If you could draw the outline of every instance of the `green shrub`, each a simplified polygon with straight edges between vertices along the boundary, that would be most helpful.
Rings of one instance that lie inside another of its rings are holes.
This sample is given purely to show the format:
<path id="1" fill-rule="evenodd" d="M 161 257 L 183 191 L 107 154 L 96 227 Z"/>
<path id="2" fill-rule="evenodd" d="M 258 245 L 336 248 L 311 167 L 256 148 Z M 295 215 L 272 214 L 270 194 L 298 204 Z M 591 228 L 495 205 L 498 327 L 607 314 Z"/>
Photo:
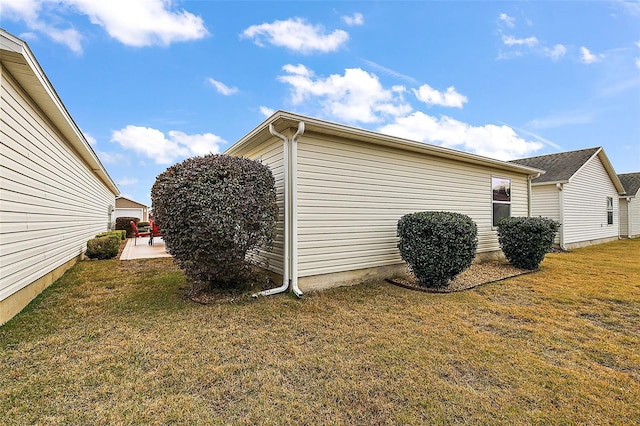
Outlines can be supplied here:
<path id="1" fill-rule="evenodd" d="M 525 269 L 532 270 L 537 269 L 547 253 L 552 250 L 555 235 L 559 228 L 560 223 L 552 219 L 539 217 L 512 217 L 502 219 L 498 224 L 498 234 L 499 242 L 503 252 L 510 263 L 514 266 Z"/>
<path id="2" fill-rule="evenodd" d="M 87 242 L 87 249 L 85 253 L 86 256 L 92 259 L 108 259 L 116 257 L 118 253 L 121 239 L 113 235 L 111 236 L 105 236 L 92 239 Z"/>
<path id="3" fill-rule="evenodd" d="M 129 238 L 136 236 L 130 224 L 131 220 L 137 225 L 141 219 L 134 217 L 117 217 L 115 225 L 115 230 L 126 230 L 126 237 Z"/>
<path id="4" fill-rule="evenodd" d="M 117 230 L 113 231 L 109 231 L 100 233 L 95 236 L 97 238 L 108 236 L 114 236 L 119 239 L 119 241 L 126 239 L 126 231 L 124 230 Z"/>
<path id="5" fill-rule="evenodd" d="M 421 285 L 427 287 L 437 287 L 446 285 L 448 281 L 470 266 L 475 256 L 477 247 L 477 226 L 469 216 L 462 214 L 450 212 L 420 212 L 405 215 L 398 221 L 397 234 L 399 238 L 398 246 L 401 255 Z"/>
<path id="6" fill-rule="evenodd" d="M 178 264 L 193 281 L 192 291 L 219 289 L 235 289 L 244 287 L 253 277 L 254 269 L 248 259 L 249 255 L 261 249 L 270 249 L 273 240 L 278 212 L 274 177 L 268 167 L 252 160 L 224 155 L 208 155 L 201 157 L 193 157 L 171 167 L 157 177 L 151 191 L 154 219 L 162 231 L 165 245 Z"/>

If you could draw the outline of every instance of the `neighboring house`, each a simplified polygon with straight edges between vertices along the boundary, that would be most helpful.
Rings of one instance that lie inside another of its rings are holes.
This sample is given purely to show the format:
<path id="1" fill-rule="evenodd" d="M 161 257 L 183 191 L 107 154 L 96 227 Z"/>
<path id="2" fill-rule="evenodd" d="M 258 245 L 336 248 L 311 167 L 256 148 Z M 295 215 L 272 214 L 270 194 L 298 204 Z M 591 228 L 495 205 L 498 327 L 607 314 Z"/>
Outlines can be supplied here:
<path id="1" fill-rule="evenodd" d="M 551 218 L 560 221 L 561 225 L 555 244 L 564 249 L 568 249 L 615 240 L 619 238 L 619 201 L 619 194 L 624 193 L 624 189 L 602 147 L 592 148 L 514 160 L 512 163 L 543 169 L 545 173 L 532 181 L 533 193 L 531 215 Z"/>
<path id="2" fill-rule="evenodd" d="M 625 189 L 625 194 L 620 197 L 620 237 L 630 238 L 640 237 L 640 172 L 635 173 L 619 174 L 618 176 Z"/>
<path id="3" fill-rule="evenodd" d="M 225 154 L 257 159 L 270 167 L 275 177 L 280 215 L 273 252 L 265 255 L 269 261 L 269 269 L 283 279 L 282 292 L 290 285 L 296 294 L 306 291 L 388 277 L 406 269 L 397 249 L 397 223 L 403 214 L 420 211 L 452 211 L 469 215 L 478 226 L 478 258 L 489 258 L 501 255 L 493 222 L 505 216 L 528 216 L 529 179 L 540 174 L 540 170 L 428 144 L 408 140 L 285 112 L 278 111 L 227 150 Z"/>
<path id="4" fill-rule="evenodd" d="M 85 250 L 87 241 L 100 232 L 106 231 L 111 222 L 118 189 L 66 109 L 26 43 L 5 31 L 0 29 L 0 285 L 0 324 L 5 323 L 76 262 Z"/>
<path id="5" fill-rule="evenodd" d="M 115 201 L 115 218 L 122 217 L 135 217 L 143 221 L 148 221 L 148 206 L 138 202 L 122 196 L 118 196 Z"/>

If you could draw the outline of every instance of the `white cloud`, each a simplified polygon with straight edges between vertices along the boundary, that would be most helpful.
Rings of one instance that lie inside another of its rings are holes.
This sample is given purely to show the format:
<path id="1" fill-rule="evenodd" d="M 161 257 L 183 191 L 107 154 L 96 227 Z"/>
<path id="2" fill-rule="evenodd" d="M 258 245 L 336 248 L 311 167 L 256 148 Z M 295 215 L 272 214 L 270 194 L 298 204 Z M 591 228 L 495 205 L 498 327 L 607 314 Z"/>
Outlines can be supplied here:
<path id="1" fill-rule="evenodd" d="M 343 30 L 335 30 L 329 34 L 326 33 L 324 27 L 320 25 L 312 25 L 307 23 L 304 19 L 298 18 L 294 18 L 284 21 L 276 21 L 259 25 L 253 25 L 243 31 L 242 36 L 253 40 L 256 45 L 263 47 L 266 42 L 275 46 L 284 47 L 297 52 L 308 54 L 315 52 L 320 52 L 324 53 L 334 51 L 340 48 L 349 39 L 349 35 Z"/>
<path id="2" fill-rule="evenodd" d="M 467 97 L 457 92 L 456 91 L 454 86 L 450 86 L 444 93 L 432 88 L 432 87 L 427 84 L 423 84 L 418 90 L 413 89 L 414 93 L 419 100 L 430 105 L 437 105 L 451 107 L 462 108 L 464 103 L 468 101 Z"/>
<path id="3" fill-rule="evenodd" d="M 225 143 L 223 139 L 211 133 L 188 135 L 179 131 L 169 131 L 167 135 L 159 130 L 147 127 L 129 125 L 120 130 L 113 131 L 111 141 L 116 142 L 124 148 L 145 156 L 153 160 L 158 164 L 172 164 L 179 159 L 219 152 L 219 145 Z"/>
<path id="4" fill-rule="evenodd" d="M 135 185 L 138 183 L 138 179 L 136 178 L 135 178 L 124 177 L 120 179 L 115 183 L 119 186 L 122 186 Z"/>
<path id="5" fill-rule="evenodd" d="M 360 13 L 355 13 L 351 16 L 342 16 L 342 19 L 347 25 L 352 26 L 359 26 L 364 24 L 364 18 L 362 14 Z"/>
<path id="6" fill-rule="evenodd" d="M 538 39 L 533 36 L 525 38 L 517 38 L 511 35 L 502 35 L 502 39 L 504 44 L 508 46 L 522 46 L 533 47 L 538 44 Z"/>
<path id="7" fill-rule="evenodd" d="M 130 163 L 128 157 L 120 153 L 109 152 L 103 151 L 98 151 L 97 154 L 102 162 L 109 164 L 117 164 L 121 165 Z"/>
<path id="8" fill-rule="evenodd" d="M 600 54 L 595 54 L 591 53 L 589 49 L 583 46 L 581 48 L 580 46 L 581 58 L 582 62 L 586 64 L 590 64 L 593 63 L 598 62 L 604 58 L 604 55 Z"/>
<path id="9" fill-rule="evenodd" d="M 595 111 L 585 110 L 576 110 L 572 111 L 569 111 L 553 114 L 546 117 L 537 118 L 527 123 L 527 127 L 538 129 L 542 129 L 557 128 L 567 126 L 587 124 L 593 121 L 595 115 Z"/>
<path id="10" fill-rule="evenodd" d="M 92 146 L 96 146 L 97 145 L 97 141 L 94 137 L 87 133 L 83 132 L 83 134 L 88 143 Z"/>
<path id="11" fill-rule="evenodd" d="M 417 111 L 409 115 L 396 119 L 394 123 L 380 127 L 379 131 L 386 134 L 462 150 L 484 156 L 503 160 L 507 160 L 526 156 L 542 148 L 543 143 L 522 139 L 511 127 L 504 125 L 499 126 L 491 124 L 481 126 L 473 126 L 446 116 L 438 118 Z"/>
<path id="12" fill-rule="evenodd" d="M 333 117 L 337 117 L 344 122 L 357 122 L 370 123 L 380 121 L 381 115 L 388 115 L 395 116 L 405 114 L 411 111 L 411 107 L 405 103 L 402 97 L 403 90 L 402 86 L 397 86 L 391 89 L 384 89 L 376 76 L 358 68 L 346 69 L 344 75 L 333 74 L 326 78 L 316 77 L 313 71 L 302 65 L 287 65 L 282 68 L 287 74 L 279 77 L 280 81 L 290 85 L 292 92 L 291 103 L 298 105 L 305 101 L 309 106 L 317 102 L 324 114 Z"/>
<path id="13" fill-rule="evenodd" d="M 515 18 L 510 16 L 505 13 L 501 13 L 499 16 L 499 20 L 503 22 L 506 26 L 510 28 L 514 28 L 516 19 Z"/>
<path id="14" fill-rule="evenodd" d="M 394 70 L 387 68 L 372 61 L 365 59 L 361 59 L 365 63 L 376 70 L 388 75 L 401 79 L 413 84 L 418 84 L 418 81 L 414 78 L 400 73 Z"/>
<path id="15" fill-rule="evenodd" d="M 213 86 L 214 86 L 219 93 L 224 95 L 227 96 L 234 94 L 238 92 L 238 89 L 235 87 L 230 87 L 221 82 L 218 81 L 212 78 L 208 78 L 207 81 Z"/>
<path id="16" fill-rule="evenodd" d="M 259 111 L 260 109 L 260 113 L 266 117 L 272 116 L 275 111 L 274 109 L 264 106 L 260 106 Z"/>
<path id="17" fill-rule="evenodd" d="M 111 0 L 107 1 L 83 0 L 64 0 L 69 4 L 75 6 L 80 12 L 89 16 L 91 22 L 105 28 L 109 35 L 126 45 L 138 47 L 157 45 L 165 46 L 175 42 L 200 39 L 209 35 L 202 18 L 184 10 L 176 11 L 167 10 L 172 2 L 164 0 Z"/>
<path id="18" fill-rule="evenodd" d="M 640 69 L 640 58 L 637 58 L 635 62 L 637 68 Z"/>
<path id="19" fill-rule="evenodd" d="M 556 61 L 563 57 L 566 53 L 567 49 L 564 45 L 560 44 L 556 44 L 553 48 L 546 48 L 548 47 L 543 48 L 543 51 L 545 55 L 549 57 L 553 60 Z"/>
<path id="20" fill-rule="evenodd" d="M 64 21 L 64 14 L 76 13 L 88 16 L 91 23 L 103 27 L 109 35 L 126 45 L 139 47 L 155 45 L 168 45 L 173 42 L 199 39 L 208 35 L 202 19 L 184 10 L 170 11 L 171 0 L 112 0 L 106 1 L 84 0 L 19 0 L 3 3 L 3 18 L 24 21 L 30 30 L 45 34 L 56 42 L 63 44 L 76 53 L 82 53 L 82 44 L 83 36 L 74 28 L 60 28 L 60 22 Z"/>

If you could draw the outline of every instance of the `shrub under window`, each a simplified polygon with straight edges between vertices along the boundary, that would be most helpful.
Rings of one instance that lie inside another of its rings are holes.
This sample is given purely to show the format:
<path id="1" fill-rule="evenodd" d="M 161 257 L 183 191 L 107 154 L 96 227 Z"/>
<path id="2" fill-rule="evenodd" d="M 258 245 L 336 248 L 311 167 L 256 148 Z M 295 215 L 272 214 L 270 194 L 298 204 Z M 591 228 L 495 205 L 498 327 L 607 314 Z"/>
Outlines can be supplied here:
<path id="1" fill-rule="evenodd" d="M 561 223 L 551 219 L 539 217 L 514 217 L 502 219 L 498 225 L 498 235 L 500 245 L 505 256 L 512 265 L 524 269 L 533 270 L 537 269 L 547 252 L 552 250 L 554 239 Z"/>
<path id="2" fill-rule="evenodd" d="M 418 212 L 403 216 L 398 222 L 397 233 L 399 238 L 398 245 L 401 255 L 421 285 L 427 287 L 435 287 L 447 285 L 448 281 L 470 266 L 475 256 L 477 247 L 477 226 L 469 216 L 462 214 L 450 212 Z"/>

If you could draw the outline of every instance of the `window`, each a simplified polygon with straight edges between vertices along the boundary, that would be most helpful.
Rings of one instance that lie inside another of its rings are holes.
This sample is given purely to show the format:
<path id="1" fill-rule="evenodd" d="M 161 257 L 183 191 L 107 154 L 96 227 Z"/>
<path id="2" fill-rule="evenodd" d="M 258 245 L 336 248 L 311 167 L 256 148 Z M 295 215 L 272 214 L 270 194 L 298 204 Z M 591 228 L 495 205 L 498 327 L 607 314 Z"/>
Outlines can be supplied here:
<path id="1" fill-rule="evenodd" d="M 511 180 L 506 178 L 492 177 L 492 204 L 493 210 L 492 214 L 493 220 L 493 227 L 496 227 L 499 221 L 504 218 L 511 216 Z"/>
<path id="2" fill-rule="evenodd" d="M 607 224 L 609 225 L 613 225 L 613 212 L 614 214 L 613 207 L 613 198 L 611 197 L 607 197 Z"/>

